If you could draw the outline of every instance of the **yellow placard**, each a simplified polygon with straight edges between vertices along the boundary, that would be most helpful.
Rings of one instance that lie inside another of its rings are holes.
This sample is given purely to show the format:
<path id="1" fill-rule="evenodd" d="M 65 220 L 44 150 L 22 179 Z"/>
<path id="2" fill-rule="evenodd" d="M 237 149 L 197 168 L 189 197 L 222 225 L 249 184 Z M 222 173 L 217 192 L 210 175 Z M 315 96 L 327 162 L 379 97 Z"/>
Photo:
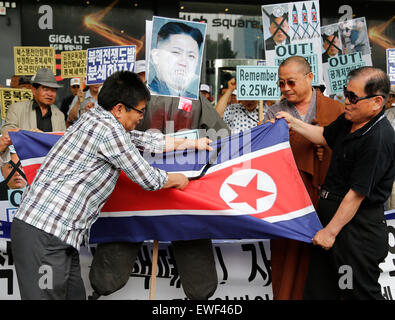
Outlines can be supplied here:
<path id="1" fill-rule="evenodd" d="M 56 60 L 55 49 L 51 47 L 37 47 L 23 46 L 21 47 L 14 47 L 14 63 L 15 75 L 35 75 L 38 69 L 43 68 L 47 68 L 51 69 L 56 76 Z"/>
<path id="2" fill-rule="evenodd" d="M 33 99 L 33 95 L 31 90 L 29 89 L 24 89 L 4 88 L 0 88 L 0 97 L 1 115 L 2 119 L 5 119 L 8 108 L 11 104 L 24 100 L 31 100 Z"/>
<path id="3" fill-rule="evenodd" d="M 84 77 L 86 76 L 87 54 L 87 50 L 76 50 L 74 51 L 65 51 L 61 52 L 61 74 L 62 78 Z"/>

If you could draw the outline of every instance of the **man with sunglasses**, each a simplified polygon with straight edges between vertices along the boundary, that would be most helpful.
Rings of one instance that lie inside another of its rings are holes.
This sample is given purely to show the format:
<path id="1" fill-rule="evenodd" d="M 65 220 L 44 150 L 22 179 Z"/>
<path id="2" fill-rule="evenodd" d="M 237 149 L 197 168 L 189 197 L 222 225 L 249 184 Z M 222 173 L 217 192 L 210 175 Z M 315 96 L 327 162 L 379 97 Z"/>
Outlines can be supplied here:
<path id="1" fill-rule="evenodd" d="M 292 56 L 285 60 L 279 67 L 279 86 L 283 97 L 281 101 L 270 106 L 262 122 L 276 118 L 276 113 L 280 111 L 286 111 L 295 117 L 307 123 L 322 126 L 327 125 L 338 117 L 343 111 L 343 105 L 323 95 L 319 89 L 313 89 L 312 85 L 313 77 L 310 66 L 306 59 L 300 56 Z M 295 240 L 285 239 L 271 240 L 272 260 L 272 282 L 274 299 L 303 299 L 304 285 L 308 267 L 309 248 L 306 244 Z M 292 130 L 290 130 L 290 144 L 298 170 L 315 208 L 318 204 L 320 188 L 324 180 L 330 162 L 331 152 L 329 148 L 325 147 L 323 149 Z M 323 153 L 322 159 L 317 156 L 319 152 Z"/>
<path id="2" fill-rule="evenodd" d="M 22 299 L 86 299 L 85 290 L 81 275 L 78 251 L 83 244 L 88 245 L 90 228 L 99 215 L 100 210 L 111 194 L 122 170 L 133 181 L 146 190 L 156 190 L 164 188 L 176 188 L 182 191 L 188 185 L 188 179 L 181 173 L 168 173 L 150 166 L 137 149 L 159 152 L 190 148 L 210 150 L 209 139 L 205 138 L 194 140 L 166 137 L 161 134 L 135 131 L 136 126 L 142 118 L 146 103 L 150 98 L 150 93 L 136 74 L 128 71 L 121 71 L 114 73 L 106 80 L 98 97 L 98 105 L 89 112 L 84 113 L 79 121 L 69 128 L 46 156 L 33 182 L 26 191 L 13 221 L 11 231 L 12 250 Z M 43 285 L 43 272 L 52 278 L 47 281 L 52 285 Z"/>
<path id="3" fill-rule="evenodd" d="M 350 72 L 348 84 L 344 89 L 345 101 L 345 112 L 328 126 L 316 126 L 308 124 L 285 112 L 279 112 L 277 117 L 286 119 L 292 129 L 316 144 L 328 145 L 333 151 L 331 163 L 321 193 L 318 214 L 324 228 L 314 236 L 308 277 L 306 282 L 305 299 L 384 299 L 381 293 L 381 287 L 378 281 L 380 273 L 379 265 L 385 258 L 388 252 L 388 234 L 383 205 L 390 195 L 395 174 L 395 136 L 394 131 L 384 114 L 384 105 L 389 96 L 390 88 L 389 78 L 382 70 L 371 67 L 363 67 Z"/>

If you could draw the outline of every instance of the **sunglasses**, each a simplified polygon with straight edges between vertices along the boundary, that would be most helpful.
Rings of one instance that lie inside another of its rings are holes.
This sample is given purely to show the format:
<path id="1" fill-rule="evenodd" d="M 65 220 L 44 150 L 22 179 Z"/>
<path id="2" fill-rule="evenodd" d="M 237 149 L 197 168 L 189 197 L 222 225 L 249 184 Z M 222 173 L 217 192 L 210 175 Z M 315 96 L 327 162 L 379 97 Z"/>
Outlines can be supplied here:
<path id="1" fill-rule="evenodd" d="M 358 97 L 354 92 L 350 91 L 349 92 L 345 86 L 343 89 L 343 91 L 344 97 L 348 99 L 351 104 L 357 104 L 359 101 L 367 99 L 378 96 L 382 96 L 383 97 L 382 95 L 377 95 L 377 94 L 365 96 L 366 97 Z"/>
<path id="2" fill-rule="evenodd" d="M 297 81 L 300 80 L 300 79 L 296 80 L 279 80 L 277 83 L 280 88 L 284 88 L 286 84 L 290 87 L 292 88 L 295 87 Z M 305 77 L 307 75 L 311 72 L 307 72 L 309 73 L 304 74 Z"/>
<path id="3" fill-rule="evenodd" d="M 79 88 L 81 87 L 78 85 L 74 85 L 70 87 L 74 88 L 72 89 Z"/>
<path id="4" fill-rule="evenodd" d="M 146 108 L 145 108 L 141 110 L 138 109 L 125 103 L 121 101 L 118 103 L 122 103 L 126 108 L 131 109 L 137 112 L 142 115 L 144 115 Z"/>

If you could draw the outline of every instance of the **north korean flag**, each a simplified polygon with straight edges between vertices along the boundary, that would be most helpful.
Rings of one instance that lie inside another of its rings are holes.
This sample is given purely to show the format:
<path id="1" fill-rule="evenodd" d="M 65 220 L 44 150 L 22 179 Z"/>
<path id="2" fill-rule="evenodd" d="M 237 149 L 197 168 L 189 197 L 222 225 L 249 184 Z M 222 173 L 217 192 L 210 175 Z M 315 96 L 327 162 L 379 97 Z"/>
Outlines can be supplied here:
<path id="1" fill-rule="evenodd" d="M 263 239 L 281 237 L 310 242 L 316 232 L 322 228 L 310 199 L 297 170 L 289 143 L 288 126 L 284 120 L 278 120 L 274 124 L 268 123 L 216 141 L 211 152 L 190 150 L 155 154 L 147 153 L 143 155 L 152 165 L 170 172 L 180 172 L 188 176 L 190 182 L 185 190 L 167 189 L 155 191 L 145 191 L 135 184 L 122 172 L 113 192 L 103 208 L 99 218 L 92 226 L 90 237 L 92 243 L 119 241 L 132 241 L 157 240 L 161 241 L 186 240 L 206 238 L 213 239 Z M 28 179 L 32 179 L 45 154 L 41 151 L 55 142 L 57 136 L 21 131 L 12 134 L 11 138 L 20 158 Z"/>

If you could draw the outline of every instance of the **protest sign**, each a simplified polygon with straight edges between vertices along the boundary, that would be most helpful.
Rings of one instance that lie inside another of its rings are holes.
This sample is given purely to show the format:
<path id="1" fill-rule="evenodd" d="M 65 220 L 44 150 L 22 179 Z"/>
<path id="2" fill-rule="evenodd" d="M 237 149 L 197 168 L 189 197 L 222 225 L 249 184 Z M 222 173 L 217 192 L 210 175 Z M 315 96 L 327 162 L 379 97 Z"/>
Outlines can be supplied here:
<path id="1" fill-rule="evenodd" d="M 55 49 L 50 47 L 14 47 L 14 61 L 15 75 L 35 75 L 40 68 L 48 68 L 52 70 L 55 75 L 56 73 L 56 66 Z"/>
<path id="2" fill-rule="evenodd" d="M 87 71 L 86 69 L 87 78 L 86 85 L 105 83 L 103 82 L 112 74 L 117 71 L 134 71 L 134 67 L 136 59 L 136 46 L 110 46 L 112 47 L 91 48 L 87 50 Z"/>
<path id="3" fill-rule="evenodd" d="M 334 95 L 342 96 L 342 92 L 343 86 L 347 85 L 347 74 L 352 70 L 364 66 L 372 66 L 371 54 L 365 18 L 363 17 L 328 25 L 321 28 L 322 40 L 322 56 L 324 81 L 329 94 Z"/>
<path id="4" fill-rule="evenodd" d="M 236 70 L 237 94 L 237 100 L 280 100 L 281 93 L 277 83 L 278 79 L 278 67 L 256 66 L 237 66 Z"/>
<path id="5" fill-rule="evenodd" d="M 320 73 L 319 58 L 318 60 L 319 55 L 316 54 L 314 50 L 314 44 L 311 42 L 305 42 L 307 43 L 302 43 L 285 45 L 281 45 L 277 46 L 275 50 L 276 54 L 275 59 L 275 65 L 278 66 L 285 60 L 289 57 L 297 55 L 302 56 L 309 62 L 312 72 L 314 76 L 312 84 L 315 85 L 319 85 L 320 81 L 319 80 Z"/>
<path id="6" fill-rule="evenodd" d="M 322 81 L 322 59 L 321 55 L 317 54 L 321 45 L 321 35 L 319 1 L 304 1 L 300 2 L 293 2 L 261 6 L 262 12 L 263 28 L 265 47 L 266 65 L 271 66 L 277 66 L 288 57 L 298 55 L 305 57 L 311 65 L 314 76 L 313 85 L 319 85 Z"/>
<path id="7" fill-rule="evenodd" d="M 147 78 L 148 87 L 153 95 L 158 95 L 180 97 L 197 100 L 199 96 L 199 91 L 202 59 L 204 48 L 206 29 L 206 24 L 178 19 L 173 19 L 158 17 L 153 17 L 152 26 L 147 23 L 147 30 L 152 29 L 151 34 L 147 34 L 147 43 L 146 45 L 149 50 L 146 56 L 148 61 Z"/>
<path id="8" fill-rule="evenodd" d="M 218 288 L 210 299 L 216 301 L 229 300 L 273 300 L 271 262 L 271 247 L 269 238 L 259 240 L 235 240 L 229 241 L 213 240 L 214 257 L 218 276 Z M 129 279 L 125 286 L 110 295 L 100 297 L 100 300 L 148 300 L 149 296 L 152 258 L 152 242 L 145 241 L 138 254 Z M 160 300 L 186 299 L 170 242 L 160 242 L 159 247 L 156 298 Z M 11 249 L 11 242 L 9 237 L 4 237 L 0 242 L 0 279 L 3 283 L 0 287 L 0 300 L 20 300 L 20 294 Z M 387 300 L 395 300 L 395 248 L 394 244 L 395 230 L 395 219 L 387 219 L 389 243 L 387 257 L 380 265 L 381 272 L 379 278 L 383 297 Z M 87 296 L 92 296 L 93 290 L 89 278 L 89 274 L 96 245 L 92 245 L 88 247 L 82 246 L 79 255 L 81 266 L 81 276 L 83 280 Z M 0 201 L 0 224 L 7 218 L 2 216 L 7 210 L 16 210 L 8 207 L 8 201 Z"/>
<path id="9" fill-rule="evenodd" d="M 11 104 L 24 100 L 29 100 L 33 99 L 33 95 L 31 90 L 29 89 L 24 89 L 4 88 L 0 88 L 0 97 L 1 115 L 1 119 L 5 119 L 8 108 Z"/>
<path id="10" fill-rule="evenodd" d="M 395 85 L 395 48 L 388 48 L 387 50 L 386 48 L 387 67 L 387 73 L 390 79 L 391 83 L 391 85 Z"/>
<path id="11" fill-rule="evenodd" d="M 65 51 L 61 52 L 61 74 L 62 78 L 84 77 L 86 76 L 87 62 L 87 50 L 79 50 L 77 51 Z"/>
<path id="12" fill-rule="evenodd" d="M 366 64 L 362 57 L 362 52 L 356 52 L 350 54 L 340 55 L 336 57 L 329 58 L 329 66 L 328 71 L 329 75 L 330 93 L 335 94 L 341 95 L 343 92 L 343 87 L 347 86 L 348 80 L 348 74 L 351 70 L 359 68 L 365 66 Z"/>

